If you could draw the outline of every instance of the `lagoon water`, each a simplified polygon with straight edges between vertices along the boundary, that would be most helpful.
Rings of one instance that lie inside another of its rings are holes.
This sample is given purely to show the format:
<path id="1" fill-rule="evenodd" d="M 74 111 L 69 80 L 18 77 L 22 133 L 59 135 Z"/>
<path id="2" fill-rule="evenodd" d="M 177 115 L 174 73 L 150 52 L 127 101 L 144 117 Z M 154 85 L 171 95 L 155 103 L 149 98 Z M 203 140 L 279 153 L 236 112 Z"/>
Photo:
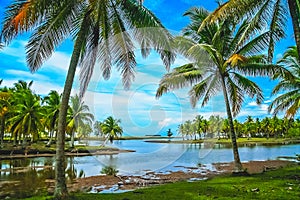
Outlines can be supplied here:
<path id="1" fill-rule="evenodd" d="M 182 170 L 179 166 L 194 167 L 200 164 L 204 164 L 210 167 L 212 163 L 221 162 L 229 162 L 233 161 L 232 149 L 223 145 L 213 144 L 183 144 L 161 143 L 152 143 L 141 140 L 119 140 L 113 142 L 112 146 L 117 148 L 134 150 L 137 152 L 123 153 L 116 155 L 102 155 L 78 157 L 72 157 L 72 167 L 77 171 L 77 177 L 80 173 L 87 177 L 88 176 L 99 175 L 101 170 L 105 166 L 113 166 L 123 175 L 129 175 L 142 174 L 149 170 L 158 172 L 162 172 Z M 300 144 L 293 144 L 291 145 L 284 145 L 266 146 L 254 145 L 250 147 L 246 146 L 239 147 L 239 150 L 241 161 L 260 160 L 277 159 L 278 156 L 295 156 L 295 154 L 300 153 Z M 53 165 L 54 161 L 54 158 L 30 158 L 11 161 L 6 160 L 0 162 L 1 169 L 12 169 L 15 167 L 24 167 L 49 165 Z M 95 146 L 99 146 L 101 141 L 89 141 L 87 145 Z M 0 173 L 3 175 L 3 171 Z M 6 174 L 10 172 L 5 172 Z"/>
<path id="2" fill-rule="evenodd" d="M 113 146 L 123 149 L 129 149 L 136 150 L 136 152 L 130 153 L 124 153 L 117 155 L 104 156 L 100 155 L 96 156 L 83 157 L 75 158 L 77 167 L 80 170 L 84 170 L 87 177 L 99 172 L 99 166 L 113 166 L 117 168 L 121 174 L 142 174 L 149 170 L 151 171 L 162 172 L 182 170 L 179 166 L 190 167 L 195 167 L 199 164 L 204 164 L 208 167 L 210 167 L 212 163 L 221 162 L 229 162 L 233 161 L 233 155 L 231 147 L 227 147 L 223 145 L 203 143 L 204 144 L 183 144 L 161 143 L 151 143 L 140 140 L 118 140 L 120 141 L 115 141 Z M 242 162 L 254 160 L 260 160 L 277 159 L 278 156 L 295 156 L 295 154 L 300 153 L 300 144 L 295 144 L 293 145 L 259 146 L 259 145 L 239 147 L 239 151 Z M 100 143 L 96 141 L 92 141 L 88 145 L 99 145 Z M 87 170 L 84 169 L 88 165 Z"/>
<path id="3" fill-rule="evenodd" d="M 223 145 L 203 143 L 201 144 L 183 144 L 161 143 L 152 143 L 141 140 L 117 140 L 111 146 L 123 149 L 135 150 L 137 152 L 123 153 L 115 155 L 103 155 L 76 157 L 67 157 L 67 163 L 66 173 L 68 179 L 98 175 L 104 166 L 111 166 L 117 169 L 121 175 L 139 175 L 144 174 L 149 171 L 154 171 L 160 173 L 167 173 L 171 171 L 187 170 L 187 167 L 195 167 L 199 164 L 204 164 L 208 169 L 212 169 L 212 163 L 221 162 L 229 162 L 233 161 L 233 156 L 231 147 L 227 147 Z M 23 185 L 30 184 L 33 191 L 29 191 L 27 187 L 23 189 L 23 187 L 17 188 L 7 188 L 2 190 L 8 190 L 12 189 L 20 197 L 24 197 L 31 192 L 36 192 L 35 188 L 42 187 L 46 187 L 44 179 L 54 178 L 54 158 L 44 157 L 34 158 L 7 160 L 0 160 L 0 185 L 7 181 L 21 181 Z M 239 151 L 242 162 L 254 160 L 260 160 L 277 159 L 278 156 L 288 156 L 292 157 L 300 153 L 300 144 L 292 144 L 290 145 L 280 145 L 266 146 L 256 145 L 239 147 Z M 95 146 L 99 146 L 101 141 L 88 141 L 88 145 Z M 49 166 L 46 168 L 43 166 Z"/>

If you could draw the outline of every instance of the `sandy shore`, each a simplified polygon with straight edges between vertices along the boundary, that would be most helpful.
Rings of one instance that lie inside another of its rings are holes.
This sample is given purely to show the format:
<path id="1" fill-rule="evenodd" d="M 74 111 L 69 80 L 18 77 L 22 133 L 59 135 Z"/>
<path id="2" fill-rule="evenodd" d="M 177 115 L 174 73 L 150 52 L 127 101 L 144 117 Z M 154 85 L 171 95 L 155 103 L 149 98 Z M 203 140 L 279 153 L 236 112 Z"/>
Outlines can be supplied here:
<path id="1" fill-rule="evenodd" d="M 108 176 L 104 175 L 75 179 L 72 184 L 68 184 L 69 191 L 76 192 L 76 191 L 89 192 L 116 192 L 123 191 L 132 190 L 143 187 L 160 184 L 169 183 L 185 180 L 190 181 L 207 179 L 212 177 L 218 175 L 226 173 L 231 173 L 233 169 L 233 163 L 216 163 L 212 166 L 214 166 L 216 170 L 210 171 L 212 170 L 205 169 L 205 165 L 199 168 L 188 168 L 185 172 L 181 171 L 175 172 L 171 172 L 167 174 L 158 174 L 153 172 L 149 172 L 142 176 Z M 296 164 L 294 162 L 279 160 L 269 160 L 267 161 L 252 161 L 243 163 L 243 167 L 246 169 L 249 174 L 261 173 L 265 171 L 273 170 L 290 165 Z M 49 193 L 53 193 L 54 184 L 54 180 L 48 180 L 49 187 Z"/>

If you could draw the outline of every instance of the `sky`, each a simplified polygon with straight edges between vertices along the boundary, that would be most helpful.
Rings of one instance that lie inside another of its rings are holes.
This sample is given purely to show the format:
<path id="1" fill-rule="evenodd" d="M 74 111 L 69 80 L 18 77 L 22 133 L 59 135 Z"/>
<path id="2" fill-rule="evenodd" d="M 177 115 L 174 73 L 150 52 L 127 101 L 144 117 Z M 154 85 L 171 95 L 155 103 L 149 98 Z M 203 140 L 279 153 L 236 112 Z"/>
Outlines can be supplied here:
<path id="1" fill-rule="evenodd" d="M 157 134 L 165 135 L 169 127 L 175 135 L 179 124 L 187 120 L 191 120 L 197 115 L 201 115 L 207 118 L 212 115 L 216 115 L 225 116 L 225 108 L 222 95 L 220 94 L 213 98 L 207 106 L 203 107 L 197 106 L 193 109 L 190 104 L 187 89 L 178 90 L 164 95 L 159 99 L 154 98 L 160 80 L 167 72 L 157 53 L 151 53 L 147 59 L 143 59 L 137 51 L 137 68 L 134 82 L 129 90 L 124 90 L 122 84 L 119 72 L 114 68 L 111 78 L 107 81 L 103 80 L 100 75 L 100 69 L 95 68 L 94 74 L 84 100 L 94 114 L 97 120 L 101 121 L 110 116 L 121 120 L 121 124 L 125 135 L 138 136 Z M 0 79 L 4 79 L 1 86 L 11 86 L 19 80 L 34 81 L 32 88 L 35 93 L 45 96 L 52 90 L 62 91 L 73 46 L 72 40 L 68 40 L 64 42 L 36 73 L 32 74 L 26 65 L 25 46 L 28 40 L 28 34 L 24 34 L 15 39 L 6 47 L 0 53 L 0 64 L 1 72 Z M 182 16 L 185 11 L 193 6 L 201 6 L 212 11 L 217 7 L 217 3 L 213 0 L 199 1 L 201 0 L 180 0 L 176 1 L 168 0 L 145 0 L 144 5 L 154 13 L 161 21 L 164 26 L 174 35 L 179 35 L 181 30 L 189 23 L 189 19 Z M 252 78 L 259 84 L 263 90 L 265 100 L 261 105 L 257 105 L 254 99 L 246 99 L 242 109 L 237 118 L 238 120 L 243 121 L 247 116 L 258 117 L 271 116 L 267 111 L 268 106 L 274 97 L 270 97 L 270 92 L 276 83 L 265 78 Z M 275 57 L 280 58 L 286 48 L 294 44 L 291 24 L 289 21 L 287 29 L 287 38 L 277 43 L 275 51 Z M 171 68 L 177 67 L 189 61 L 179 55 Z M 73 95 L 78 91 L 79 79 L 79 70 L 77 70 L 74 85 Z M 0 13 L 4 13 L 4 9 L 11 1 L 9 0 L 0 0 Z M 4 14 L 0 14 L 1 22 Z"/>

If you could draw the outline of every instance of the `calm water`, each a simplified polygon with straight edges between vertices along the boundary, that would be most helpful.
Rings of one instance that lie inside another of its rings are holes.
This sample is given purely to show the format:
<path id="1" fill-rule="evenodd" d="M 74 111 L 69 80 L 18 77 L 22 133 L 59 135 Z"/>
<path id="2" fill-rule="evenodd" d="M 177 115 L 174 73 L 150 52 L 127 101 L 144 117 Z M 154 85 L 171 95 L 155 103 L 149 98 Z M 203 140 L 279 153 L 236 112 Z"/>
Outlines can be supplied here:
<path id="1" fill-rule="evenodd" d="M 159 172 L 177 171 L 184 169 L 182 166 L 189 167 L 195 167 L 199 163 L 207 165 L 209 169 L 212 163 L 219 162 L 229 162 L 233 161 L 232 149 L 221 145 L 197 144 L 178 144 L 150 143 L 139 140 L 121 140 L 115 141 L 112 146 L 124 149 L 136 150 L 136 152 L 130 153 L 123 153 L 116 155 L 102 155 L 66 158 L 68 162 L 67 169 L 67 175 L 68 179 L 72 179 L 76 177 L 99 175 L 101 170 L 105 166 L 112 166 L 119 170 L 119 174 L 127 175 L 138 174 L 142 174 L 149 170 Z M 34 158 L 30 159 L 6 160 L 0 161 L 0 188 L 5 191 L 6 181 L 12 181 L 21 180 L 23 185 L 32 184 L 33 179 L 38 186 L 44 186 L 38 183 L 47 178 L 54 178 L 54 171 L 52 167 L 54 164 L 54 158 Z M 239 147 L 240 156 L 242 161 L 275 159 L 279 156 L 295 156 L 295 154 L 300 153 L 300 144 L 295 145 L 263 146 Z M 100 145 L 99 141 L 90 141 L 89 145 L 93 146 Z M 49 166 L 45 169 L 41 168 L 44 166 Z M 34 190 L 30 192 L 38 192 L 38 190 Z"/>

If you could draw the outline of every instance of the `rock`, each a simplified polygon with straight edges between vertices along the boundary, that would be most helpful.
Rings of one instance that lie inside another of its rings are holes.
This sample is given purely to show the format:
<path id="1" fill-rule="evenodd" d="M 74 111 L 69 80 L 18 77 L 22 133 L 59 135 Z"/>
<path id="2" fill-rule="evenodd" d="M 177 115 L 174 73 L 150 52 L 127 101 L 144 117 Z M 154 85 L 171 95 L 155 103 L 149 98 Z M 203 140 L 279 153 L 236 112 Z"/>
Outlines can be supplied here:
<path id="1" fill-rule="evenodd" d="M 258 188 L 253 188 L 255 189 L 251 189 L 251 192 L 259 192 L 261 190 Z"/>

